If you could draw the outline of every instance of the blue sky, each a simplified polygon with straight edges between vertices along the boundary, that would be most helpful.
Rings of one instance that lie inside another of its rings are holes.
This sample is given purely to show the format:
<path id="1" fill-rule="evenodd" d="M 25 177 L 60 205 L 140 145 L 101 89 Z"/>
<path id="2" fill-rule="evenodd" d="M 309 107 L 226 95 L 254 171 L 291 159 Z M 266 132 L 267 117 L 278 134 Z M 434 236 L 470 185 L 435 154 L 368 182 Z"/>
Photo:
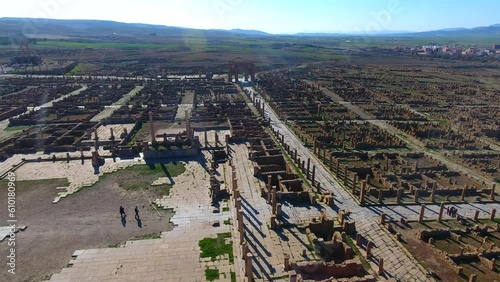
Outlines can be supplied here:
<path id="1" fill-rule="evenodd" d="M 358 0 L 308 0 L 302 1 L 260 0 L 100 0 L 9 0 L 7 4 L 3 3 L 0 13 L 0 17 L 23 17 L 73 19 L 98 19 L 140 23 L 146 23 L 208 29 L 254 29 L 274 33 L 321 32 L 368 32 L 390 30 L 424 31 L 445 28 L 482 26 L 500 23 L 500 0 L 494 0 Z"/>

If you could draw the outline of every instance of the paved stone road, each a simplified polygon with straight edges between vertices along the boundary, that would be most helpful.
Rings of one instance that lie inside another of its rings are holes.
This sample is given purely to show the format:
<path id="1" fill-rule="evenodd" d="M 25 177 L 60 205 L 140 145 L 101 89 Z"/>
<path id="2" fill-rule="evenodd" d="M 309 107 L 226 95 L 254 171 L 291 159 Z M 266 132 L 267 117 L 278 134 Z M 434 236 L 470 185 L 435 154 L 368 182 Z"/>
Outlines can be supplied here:
<path id="1" fill-rule="evenodd" d="M 287 274 L 283 269 L 283 265 L 285 254 L 289 254 L 292 261 L 296 261 L 307 260 L 302 255 L 302 251 L 306 249 L 308 259 L 313 257 L 308 248 L 308 240 L 306 235 L 301 233 L 296 227 L 292 228 L 284 228 L 280 229 L 276 232 L 270 229 L 271 207 L 260 194 L 260 187 L 264 187 L 265 183 L 253 176 L 253 162 L 247 158 L 249 153 L 246 145 L 241 144 L 239 145 L 231 145 L 233 162 L 236 168 L 236 174 L 242 202 L 242 207 L 245 225 L 245 239 L 248 244 L 250 252 L 254 255 L 253 264 L 253 273 L 257 281 L 276 281 L 276 277 L 282 277 Z M 320 216 L 318 211 L 314 216 Z M 284 211 L 285 215 L 290 211 Z"/>

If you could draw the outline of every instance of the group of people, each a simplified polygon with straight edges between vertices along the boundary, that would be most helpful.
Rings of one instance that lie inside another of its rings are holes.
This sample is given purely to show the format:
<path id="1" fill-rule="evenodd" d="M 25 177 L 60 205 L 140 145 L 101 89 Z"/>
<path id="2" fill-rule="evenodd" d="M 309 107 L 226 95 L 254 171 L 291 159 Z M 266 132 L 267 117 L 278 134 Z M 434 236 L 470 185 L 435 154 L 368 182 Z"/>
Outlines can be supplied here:
<path id="1" fill-rule="evenodd" d="M 127 217 L 126 216 L 125 210 L 123 206 L 120 206 L 120 215 L 122 219 Z M 136 220 L 140 220 L 139 211 L 137 205 L 134 210 L 135 212 L 135 218 Z"/>
<path id="2" fill-rule="evenodd" d="M 448 207 L 446 209 L 447 211 L 447 215 L 454 217 L 456 217 L 458 209 L 454 207 Z"/>

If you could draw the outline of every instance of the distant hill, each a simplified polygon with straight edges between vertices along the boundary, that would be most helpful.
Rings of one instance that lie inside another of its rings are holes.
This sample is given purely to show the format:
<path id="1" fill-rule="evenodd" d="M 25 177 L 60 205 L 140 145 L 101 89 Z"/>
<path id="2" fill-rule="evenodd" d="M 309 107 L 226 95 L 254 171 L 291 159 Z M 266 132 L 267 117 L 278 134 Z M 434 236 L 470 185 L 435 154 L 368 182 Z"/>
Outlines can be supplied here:
<path id="1" fill-rule="evenodd" d="M 209 30 L 136 23 L 129 23 L 101 20 L 66 20 L 44 19 L 16 18 L 0 18 L 0 37 L 22 37 L 26 36 L 35 37 L 57 36 L 66 38 L 93 39 L 137 40 L 142 37 L 160 36 L 163 37 L 177 37 L 184 36 L 190 32 L 208 37 L 225 36 L 236 36 L 240 35 L 252 37 L 272 35 L 262 31 L 237 29 L 227 30 L 215 29 Z M 392 31 L 383 31 L 375 33 L 365 34 L 361 32 L 342 33 L 338 32 L 332 33 L 303 33 L 284 35 L 274 35 L 278 36 L 314 36 L 318 37 L 327 36 L 368 36 L 391 37 L 400 36 L 423 37 L 461 37 L 465 36 L 470 37 L 498 37 L 500 42 L 500 24 L 497 24 L 484 27 L 466 28 L 451 28 L 432 31 L 420 32 Z"/>
<path id="2" fill-rule="evenodd" d="M 101 20 L 66 20 L 44 19 L 39 19 L 35 20 L 27 18 L 0 18 L 0 37 L 7 36 L 22 37 L 28 35 L 32 36 L 40 35 L 40 37 L 47 35 L 61 36 L 81 38 L 92 38 L 116 36 L 170 36 L 181 36 L 188 32 L 194 32 L 208 36 L 213 35 L 230 35 L 234 34 L 253 35 L 257 36 L 268 35 L 268 33 L 256 30 L 245 30 L 241 29 L 225 30 L 207 30 L 186 28 L 147 24 L 135 23 L 129 23 Z M 43 23 L 38 25 L 35 23 Z"/>

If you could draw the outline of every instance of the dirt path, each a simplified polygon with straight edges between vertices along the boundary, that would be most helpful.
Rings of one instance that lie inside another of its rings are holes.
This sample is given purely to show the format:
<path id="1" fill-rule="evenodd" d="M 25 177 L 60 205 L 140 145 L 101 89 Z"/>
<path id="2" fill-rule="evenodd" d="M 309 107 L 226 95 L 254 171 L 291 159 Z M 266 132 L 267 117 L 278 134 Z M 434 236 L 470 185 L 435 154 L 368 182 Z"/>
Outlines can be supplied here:
<path id="1" fill-rule="evenodd" d="M 28 230 L 17 234 L 17 266 L 15 278 L 5 271 L 0 271 L 0 281 L 40 281 L 48 278 L 53 273 L 58 272 L 67 265 L 75 250 L 102 247 L 122 243 L 136 236 L 170 230 L 174 227 L 169 221 L 171 214 L 164 211 L 162 217 L 150 206 L 142 191 L 126 191 L 116 184 L 116 179 L 120 175 L 116 173 L 106 178 L 94 186 L 72 195 L 66 198 L 57 204 L 51 204 L 56 194 L 55 187 L 64 185 L 65 180 L 56 180 L 33 182 L 18 182 L 17 191 L 17 217 L 19 225 L 28 225 Z M 5 241 L 0 243 L 1 265 L 6 265 L 7 245 Z M 125 227 L 122 224 L 119 212 L 120 205 L 124 206 L 127 215 Z M 142 226 L 138 227 L 138 223 L 134 218 L 134 208 L 137 204 L 139 208 Z M 6 203 L 5 186 L 2 182 L 0 193 L 0 203 Z M 5 219 L 7 215 L 6 209 L 0 209 L 0 218 Z M 147 192 L 150 198 L 155 198 L 153 192 Z"/>

